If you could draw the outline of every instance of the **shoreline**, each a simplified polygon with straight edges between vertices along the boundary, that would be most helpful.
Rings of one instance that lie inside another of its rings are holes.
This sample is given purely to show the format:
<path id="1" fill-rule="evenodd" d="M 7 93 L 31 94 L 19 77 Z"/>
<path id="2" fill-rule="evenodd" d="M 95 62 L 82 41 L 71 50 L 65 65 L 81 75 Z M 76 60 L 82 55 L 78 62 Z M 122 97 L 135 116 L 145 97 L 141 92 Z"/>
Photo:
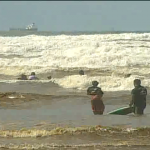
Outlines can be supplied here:
<path id="1" fill-rule="evenodd" d="M 147 150 L 150 148 L 149 140 L 150 134 L 150 128 L 142 128 L 136 129 L 126 128 L 128 129 L 122 128 L 114 128 L 99 126 L 91 126 L 89 127 L 67 128 L 61 128 L 58 127 L 54 129 L 50 130 L 45 130 L 27 129 L 15 130 L 11 131 L 11 130 L 0 131 L 1 140 L 3 140 L 3 145 L 0 141 L 0 148 L 7 149 L 15 149 L 19 150 L 24 149 L 33 149 L 33 148 L 38 150 L 51 149 L 57 149 L 66 150 L 73 149 L 92 150 L 96 148 L 99 149 L 99 148 L 103 150 L 115 150 L 119 148 L 123 150 L 127 150 L 133 148 L 137 150 L 139 150 L 143 148 Z M 8 145 L 8 141 L 14 142 L 13 143 L 9 144 Z M 39 141 L 43 143 L 39 145 Z M 16 141 L 20 141 L 18 142 L 16 144 Z"/>

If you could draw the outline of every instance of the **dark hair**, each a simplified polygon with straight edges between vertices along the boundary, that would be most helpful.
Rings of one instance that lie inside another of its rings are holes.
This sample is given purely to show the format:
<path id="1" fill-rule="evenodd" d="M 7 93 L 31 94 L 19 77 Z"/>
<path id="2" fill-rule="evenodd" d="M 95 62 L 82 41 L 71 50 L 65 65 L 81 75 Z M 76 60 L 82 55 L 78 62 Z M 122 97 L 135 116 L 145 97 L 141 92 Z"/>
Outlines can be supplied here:
<path id="1" fill-rule="evenodd" d="M 26 75 L 25 74 L 21 74 L 21 77 L 26 77 Z"/>
<path id="2" fill-rule="evenodd" d="M 23 74 L 20 75 L 22 76 L 18 79 L 24 80 L 27 80 L 27 75 Z"/>
<path id="3" fill-rule="evenodd" d="M 50 79 L 53 77 L 49 76 L 46 78 Z"/>
<path id="4" fill-rule="evenodd" d="M 31 75 L 35 75 L 35 72 L 31 72 Z"/>
<path id="5" fill-rule="evenodd" d="M 139 79 L 135 79 L 134 81 L 134 85 L 141 85 L 141 80 Z"/>
<path id="6" fill-rule="evenodd" d="M 92 85 L 95 86 L 96 86 L 100 83 L 96 81 L 92 81 Z"/>
<path id="7" fill-rule="evenodd" d="M 84 75 L 84 71 L 82 70 L 80 70 L 79 73 L 79 75 Z"/>

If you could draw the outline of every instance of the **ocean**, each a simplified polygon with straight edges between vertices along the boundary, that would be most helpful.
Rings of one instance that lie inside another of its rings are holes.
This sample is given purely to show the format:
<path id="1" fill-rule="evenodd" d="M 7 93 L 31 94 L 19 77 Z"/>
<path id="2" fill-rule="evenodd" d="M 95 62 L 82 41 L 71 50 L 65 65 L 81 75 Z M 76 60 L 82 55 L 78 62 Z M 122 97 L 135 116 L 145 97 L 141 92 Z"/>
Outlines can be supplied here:
<path id="1" fill-rule="evenodd" d="M 21 32 L 5 32 L 0 31 L 0 108 L 0 148 L 7 149 L 60 149 L 100 149 L 115 150 L 119 148 L 123 149 L 127 149 L 131 148 L 137 150 L 150 148 L 147 138 L 150 136 L 149 132 L 150 120 L 149 122 L 150 112 L 149 99 L 150 95 L 148 90 L 147 103 L 147 107 L 143 116 L 136 116 L 132 114 L 125 116 L 107 115 L 108 112 L 120 107 L 127 106 L 131 99 L 131 91 L 133 88 L 133 80 L 137 78 L 141 80 L 144 87 L 150 88 L 150 52 L 150 33 L 146 32 L 116 32 L 112 33 L 108 32 L 40 32 L 33 33 Z M 86 95 L 86 89 L 90 86 L 93 80 L 97 80 L 100 86 L 104 92 L 104 96 L 103 100 L 106 107 L 104 115 L 100 116 L 94 115 L 91 110 L 90 97 Z M 32 81 L 25 81 L 17 80 L 18 76 L 22 74 L 30 75 L 31 72 L 35 72 L 37 76 L 40 80 Z M 81 68 L 86 74 L 82 76 L 78 74 Z M 53 79 L 47 79 L 49 75 Z"/>

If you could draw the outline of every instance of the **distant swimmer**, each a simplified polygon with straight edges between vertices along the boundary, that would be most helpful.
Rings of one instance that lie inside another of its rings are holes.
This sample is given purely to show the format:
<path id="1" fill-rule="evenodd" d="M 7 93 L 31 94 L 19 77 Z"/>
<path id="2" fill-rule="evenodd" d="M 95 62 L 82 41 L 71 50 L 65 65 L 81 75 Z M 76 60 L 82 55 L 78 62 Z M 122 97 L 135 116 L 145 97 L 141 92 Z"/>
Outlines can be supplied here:
<path id="1" fill-rule="evenodd" d="M 84 71 L 82 70 L 80 70 L 79 73 L 79 75 L 84 75 Z"/>
<path id="2" fill-rule="evenodd" d="M 96 114 L 102 115 L 104 111 L 105 107 L 103 102 L 102 99 L 103 94 L 104 94 L 102 90 L 100 89 L 102 88 L 97 87 L 99 83 L 96 81 L 92 81 L 92 85 L 94 86 L 88 88 L 87 91 L 87 95 L 91 95 L 91 103 L 93 112 L 96 116 Z"/>
<path id="3" fill-rule="evenodd" d="M 38 80 L 40 79 L 36 77 L 35 72 L 32 72 L 30 76 L 29 75 L 29 80 Z"/>
<path id="4" fill-rule="evenodd" d="M 131 76 L 131 74 L 126 74 L 125 73 L 124 78 L 127 78 Z"/>
<path id="5" fill-rule="evenodd" d="M 21 80 L 28 80 L 27 77 L 27 75 L 23 74 L 21 74 L 19 78 L 16 79 Z"/>
<path id="6" fill-rule="evenodd" d="M 49 80 L 53 78 L 50 76 L 47 77 Z"/>
<path id="7" fill-rule="evenodd" d="M 132 97 L 132 99 L 129 105 L 130 107 L 133 106 L 134 108 L 134 113 L 137 114 L 142 115 L 144 112 L 145 107 L 146 109 L 146 103 L 147 89 L 145 87 L 141 86 L 141 80 L 137 79 L 135 79 L 134 82 L 134 86 L 135 88 L 131 91 Z"/>

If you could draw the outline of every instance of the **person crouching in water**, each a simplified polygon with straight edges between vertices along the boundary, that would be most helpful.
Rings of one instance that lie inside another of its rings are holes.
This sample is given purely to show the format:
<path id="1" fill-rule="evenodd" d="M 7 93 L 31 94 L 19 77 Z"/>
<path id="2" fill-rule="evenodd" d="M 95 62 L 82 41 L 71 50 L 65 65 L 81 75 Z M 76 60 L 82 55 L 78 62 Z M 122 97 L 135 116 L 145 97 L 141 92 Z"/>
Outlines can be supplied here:
<path id="1" fill-rule="evenodd" d="M 19 80 L 28 80 L 27 77 L 27 75 L 23 74 L 21 74 L 20 77 L 16 78 Z"/>
<path id="2" fill-rule="evenodd" d="M 104 93 L 103 92 L 101 89 L 102 88 L 97 87 L 99 83 L 96 81 L 92 81 L 92 85 L 94 86 L 88 88 L 87 91 L 87 95 L 91 95 L 91 101 L 92 109 L 94 114 L 97 115 L 97 114 L 102 115 L 104 111 L 105 107 L 102 100 L 102 97 Z"/>
<path id="3" fill-rule="evenodd" d="M 137 79 L 135 79 L 134 82 L 134 86 L 135 88 L 131 91 L 132 97 L 132 99 L 129 105 L 131 108 L 133 105 L 133 110 L 134 114 L 142 115 L 144 112 L 145 107 L 146 109 L 146 103 L 147 89 L 145 87 L 141 86 L 141 80 Z"/>
<path id="4" fill-rule="evenodd" d="M 30 76 L 29 75 L 29 80 L 38 80 L 40 79 L 36 77 L 35 72 L 32 72 Z"/>

